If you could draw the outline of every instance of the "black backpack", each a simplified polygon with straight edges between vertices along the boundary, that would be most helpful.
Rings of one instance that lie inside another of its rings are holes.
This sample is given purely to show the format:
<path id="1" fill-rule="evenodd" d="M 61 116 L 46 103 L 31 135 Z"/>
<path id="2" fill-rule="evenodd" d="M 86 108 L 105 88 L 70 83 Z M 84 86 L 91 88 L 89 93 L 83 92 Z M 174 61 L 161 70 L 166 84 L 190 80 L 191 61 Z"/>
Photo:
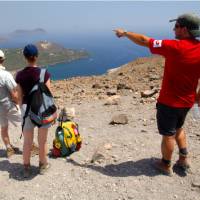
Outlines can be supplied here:
<path id="1" fill-rule="evenodd" d="M 22 131 L 24 126 L 26 117 L 29 116 L 31 120 L 36 126 L 41 127 L 45 125 L 53 124 L 55 121 L 57 117 L 57 112 L 56 114 L 57 109 L 54 102 L 53 97 L 50 91 L 44 82 L 45 72 L 46 74 L 46 69 L 41 69 L 40 73 L 40 77 L 39 81 L 35 84 L 29 94 L 28 93 L 27 105 L 24 117 L 23 118 Z"/>

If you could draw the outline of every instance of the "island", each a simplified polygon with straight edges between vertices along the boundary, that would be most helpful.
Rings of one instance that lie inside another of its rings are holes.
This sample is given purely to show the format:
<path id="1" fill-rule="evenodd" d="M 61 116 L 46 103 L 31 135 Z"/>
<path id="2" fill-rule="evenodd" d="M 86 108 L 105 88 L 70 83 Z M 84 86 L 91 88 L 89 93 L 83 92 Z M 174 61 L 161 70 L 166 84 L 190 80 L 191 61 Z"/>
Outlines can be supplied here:
<path id="1" fill-rule="evenodd" d="M 46 34 L 47 33 L 46 30 L 45 30 L 42 28 L 36 28 L 34 29 L 29 30 L 25 29 L 18 29 L 11 33 L 10 35 L 28 35 L 26 34 L 30 35 L 41 34 Z"/>
<path id="2" fill-rule="evenodd" d="M 39 50 L 39 54 L 38 65 L 42 67 L 44 66 L 58 64 L 56 63 L 70 62 L 79 59 L 86 58 L 90 55 L 84 50 L 78 50 L 65 48 L 58 44 L 47 41 L 40 41 L 35 44 Z M 10 48 L 8 49 L 1 49 L 5 52 L 6 59 L 4 64 L 9 71 L 20 69 L 26 66 L 26 63 L 23 54 L 23 48 Z"/>

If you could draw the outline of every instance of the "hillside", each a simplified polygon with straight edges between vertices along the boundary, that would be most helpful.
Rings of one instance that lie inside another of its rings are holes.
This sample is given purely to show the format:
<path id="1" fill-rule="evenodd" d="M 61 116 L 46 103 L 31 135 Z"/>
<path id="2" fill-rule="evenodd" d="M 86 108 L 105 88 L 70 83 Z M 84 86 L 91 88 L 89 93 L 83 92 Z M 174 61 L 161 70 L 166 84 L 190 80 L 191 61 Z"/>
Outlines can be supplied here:
<path id="1" fill-rule="evenodd" d="M 89 56 L 87 52 L 83 50 L 67 49 L 58 44 L 46 41 L 41 41 L 36 43 L 37 48 L 38 46 L 39 52 L 39 58 L 38 65 L 43 66 L 52 65 L 57 63 L 68 62 L 79 59 L 84 58 Z M 14 70 L 18 69 L 23 68 L 26 64 L 25 60 L 23 56 L 23 48 L 14 48 L 10 49 L 2 49 L 5 53 L 6 58 L 5 63 L 6 68 L 9 70 Z"/>
<path id="2" fill-rule="evenodd" d="M 55 92 L 55 96 L 59 98 L 57 99 L 62 102 L 62 98 L 64 101 L 66 96 L 69 100 L 70 98 L 75 99 L 75 98 L 82 99 L 94 99 L 92 98 L 102 99 L 107 98 L 109 93 L 113 93 L 117 95 L 125 94 L 129 95 L 133 95 L 137 92 L 139 96 L 142 90 L 159 90 L 160 83 L 160 79 L 162 78 L 163 65 L 164 61 L 161 57 L 157 56 L 149 58 L 140 58 L 134 61 L 124 65 L 119 68 L 109 70 L 108 74 L 100 76 L 76 77 L 77 78 L 66 79 L 66 81 L 60 80 L 53 83 L 53 89 Z M 150 99 L 143 99 L 143 101 L 153 101 Z M 63 88 L 65 88 L 65 92 L 63 94 Z M 155 96 L 151 97 L 155 100 Z M 74 97 L 74 93 L 78 93 L 75 95 Z"/>
<path id="3" fill-rule="evenodd" d="M 8 160 L 5 156 L 5 151 L 0 149 L 0 178 L 2 183 L 0 191 L 0 200 L 34 200 L 38 199 L 47 200 L 108 200 L 199 200 L 200 194 L 200 155 L 199 151 L 200 139 L 200 130 L 199 121 L 194 121 L 190 112 L 186 120 L 185 129 L 187 134 L 190 154 L 190 158 L 192 165 L 192 172 L 186 176 L 176 170 L 171 178 L 160 174 L 152 165 L 155 158 L 160 158 L 160 146 L 161 138 L 157 130 L 156 123 L 155 108 L 156 100 L 160 87 L 162 76 L 164 60 L 160 57 L 151 57 L 149 58 L 141 58 L 127 64 L 117 69 L 110 70 L 109 73 L 102 76 L 80 77 L 57 81 L 52 81 L 52 88 L 56 103 L 59 109 L 65 107 L 69 110 L 75 109 L 75 115 L 74 120 L 79 124 L 79 128 L 83 141 L 82 147 L 79 152 L 74 153 L 68 158 L 49 159 L 51 167 L 46 175 L 38 175 L 38 157 L 34 156 L 31 161 L 33 174 L 30 179 L 26 180 L 21 176 L 22 164 L 22 155 L 15 155 Z M 11 138 L 14 144 L 22 149 L 23 140 L 18 139 L 21 133 L 21 127 L 15 128 L 11 127 L 10 132 Z M 52 142 L 55 134 L 56 124 L 49 130 L 48 141 L 48 147 L 52 149 Z M 178 157 L 178 151 L 176 147 L 172 162 L 174 164 Z M 37 134 L 35 133 L 34 140 L 37 141 Z M 0 148 L 3 149 L 3 145 L 0 141 Z"/>

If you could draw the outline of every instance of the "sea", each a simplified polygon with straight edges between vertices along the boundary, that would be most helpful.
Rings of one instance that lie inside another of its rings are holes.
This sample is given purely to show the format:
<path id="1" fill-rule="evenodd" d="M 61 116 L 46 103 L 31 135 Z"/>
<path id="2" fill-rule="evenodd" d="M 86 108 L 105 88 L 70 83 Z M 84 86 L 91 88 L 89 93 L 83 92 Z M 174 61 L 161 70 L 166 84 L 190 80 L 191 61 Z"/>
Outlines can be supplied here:
<path id="1" fill-rule="evenodd" d="M 79 76 L 83 76 L 100 75 L 106 73 L 109 69 L 116 68 L 140 57 L 152 56 L 148 48 L 143 47 L 136 45 L 132 42 L 126 38 L 117 38 L 112 30 L 106 34 L 67 34 L 47 34 L 25 35 L 16 35 L 11 37 L 6 41 L 1 44 L 1 48 L 10 48 L 23 47 L 27 44 L 45 40 L 59 44 L 66 48 L 84 50 L 89 53 L 89 57 L 77 60 L 70 62 L 61 63 L 53 65 L 43 66 L 50 72 L 52 80 L 60 80 Z M 159 34 L 153 34 L 156 36 Z M 159 35 L 160 39 L 162 36 Z"/>

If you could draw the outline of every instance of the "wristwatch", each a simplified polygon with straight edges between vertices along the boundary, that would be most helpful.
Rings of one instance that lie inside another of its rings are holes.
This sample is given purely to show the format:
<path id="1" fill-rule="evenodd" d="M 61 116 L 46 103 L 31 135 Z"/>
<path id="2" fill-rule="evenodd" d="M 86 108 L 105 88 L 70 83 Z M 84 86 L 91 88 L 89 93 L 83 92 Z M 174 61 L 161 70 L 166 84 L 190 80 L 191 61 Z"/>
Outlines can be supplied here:
<path id="1" fill-rule="evenodd" d="M 123 34 L 125 37 L 128 31 L 126 30 L 124 30 Z"/>

